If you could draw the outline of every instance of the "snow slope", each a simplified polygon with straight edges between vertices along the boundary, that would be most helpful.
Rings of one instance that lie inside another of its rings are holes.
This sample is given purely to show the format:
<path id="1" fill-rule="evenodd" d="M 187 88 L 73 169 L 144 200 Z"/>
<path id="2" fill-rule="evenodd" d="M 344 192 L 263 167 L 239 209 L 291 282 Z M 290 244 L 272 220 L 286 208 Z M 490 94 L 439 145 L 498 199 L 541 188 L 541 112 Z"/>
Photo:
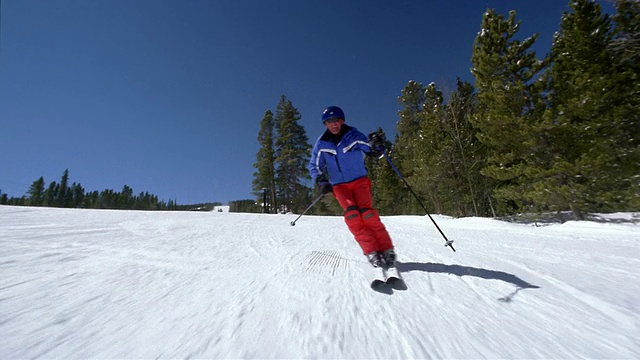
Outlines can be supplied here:
<path id="1" fill-rule="evenodd" d="M 457 358 L 640 358 L 640 226 L 632 222 L 571 222 L 540 227 L 480 218 L 453 219 L 441 216 L 434 217 L 448 237 L 455 240 L 456 252 L 449 250 L 427 217 L 411 216 L 386 217 L 382 218 L 394 240 L 408 289 L 388 295 L 374 292 L 368 288 L 371 271 L 340 217 L 303 216 L 293 228 L 289 223 L 296 215 L 275 215 L 185 212 L 148 212 L 33 208 L 0 206 L 0 358 Z"/>

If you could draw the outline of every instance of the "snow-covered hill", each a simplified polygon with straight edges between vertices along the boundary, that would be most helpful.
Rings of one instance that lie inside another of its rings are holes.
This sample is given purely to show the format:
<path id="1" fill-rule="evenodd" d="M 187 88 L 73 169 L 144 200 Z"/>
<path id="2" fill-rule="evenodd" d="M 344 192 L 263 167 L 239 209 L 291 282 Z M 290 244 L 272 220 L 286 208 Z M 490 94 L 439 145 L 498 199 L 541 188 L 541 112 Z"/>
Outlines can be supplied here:
<path id="1" fill-rule="evenodd" d="M 371 271 L 340 217 L 303 216 L 294 228 L 288 224 L 296 215 L 276 215 L 182 212 L 136 212 L 33 208 L 0 206 L 0 358 L 507 358 L 640 358 L 640 225 L 628 222 L 571 222 L 540 227 L 479 218 L 454 219 L 435 216 L 443 231 L 455 242 L 457 253 L 443 246 L 443 240 L 427 218 L 415 215 L 382 218 L 395 242 L 408 290 L 389 295 L 373 292 L 368 286 Z"/>

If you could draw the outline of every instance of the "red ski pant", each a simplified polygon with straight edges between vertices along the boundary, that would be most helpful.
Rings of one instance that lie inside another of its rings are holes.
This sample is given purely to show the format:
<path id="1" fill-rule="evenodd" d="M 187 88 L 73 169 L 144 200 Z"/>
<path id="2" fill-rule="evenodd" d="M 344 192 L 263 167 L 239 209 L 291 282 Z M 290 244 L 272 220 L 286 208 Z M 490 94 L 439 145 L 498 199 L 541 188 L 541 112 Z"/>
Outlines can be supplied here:
<path id="1" fill-rule="evenodd" d="M 332 187 L 334 195 L 344 210 L 344 217 L 347 225 L 362 249 L 365 255 L 375 251 L 384 251 L 393 248 L 392 241 L 376 210 L 372 208 L 371 187 L 371 180 L 365 176 L 348 183 L 339 184 Z"/>

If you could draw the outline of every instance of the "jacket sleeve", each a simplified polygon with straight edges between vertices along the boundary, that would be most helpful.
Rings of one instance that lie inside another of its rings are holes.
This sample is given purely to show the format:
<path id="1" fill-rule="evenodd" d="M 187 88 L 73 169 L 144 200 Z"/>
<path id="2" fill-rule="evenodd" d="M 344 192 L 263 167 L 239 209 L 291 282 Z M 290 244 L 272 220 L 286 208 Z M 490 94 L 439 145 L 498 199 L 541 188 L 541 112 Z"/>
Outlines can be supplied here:
<path id="1" fill-rule="evenodd" d="M 366 153 L 368 153 L 371 151 L 371 147 L 368 141 L 368 137 L 361 132 L 357 130 L 356 129 L 355 139 L 357 143 L 357 147 L 361 150 Z"/>
<path id="2" fill-rule="evenodd" d="M 309 161 L 308 167 L 313 183 L 315 183 L 318 175 L 322 174 L 322 170 L 324 166 L 321 152 L 319 150 L 319 143 L 317 140 L 313 148 L 311 157 Z"/>

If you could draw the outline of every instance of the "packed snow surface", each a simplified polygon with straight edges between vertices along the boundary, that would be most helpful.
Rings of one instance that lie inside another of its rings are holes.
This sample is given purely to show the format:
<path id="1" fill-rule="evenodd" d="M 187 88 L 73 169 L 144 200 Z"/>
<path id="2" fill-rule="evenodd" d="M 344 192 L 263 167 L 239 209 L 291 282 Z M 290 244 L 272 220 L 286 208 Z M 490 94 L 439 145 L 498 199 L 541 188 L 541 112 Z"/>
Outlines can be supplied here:
<path id="1" fill-rule="evenodd" d="M 456 253 L 443 246 L 444 241 L 427 216 L 382 217 L 395 243 L 407 290 L 385 294 L 372 291 L 368 286 L 373 272 L 340 217 L 303 216 L 294 227 L 289 224 L 297 215 L 238 214 L 225 212 L 148 212 L 36 208 L 0 206 L 0 359 L 57 358 L 451 358 L 640 358 L 640 227 L 634 214 L 622 214 L 597 221 L 570 222 L 540 226 L 481 218 L 434 217 L 447 236 L 455 241 Z"/>

